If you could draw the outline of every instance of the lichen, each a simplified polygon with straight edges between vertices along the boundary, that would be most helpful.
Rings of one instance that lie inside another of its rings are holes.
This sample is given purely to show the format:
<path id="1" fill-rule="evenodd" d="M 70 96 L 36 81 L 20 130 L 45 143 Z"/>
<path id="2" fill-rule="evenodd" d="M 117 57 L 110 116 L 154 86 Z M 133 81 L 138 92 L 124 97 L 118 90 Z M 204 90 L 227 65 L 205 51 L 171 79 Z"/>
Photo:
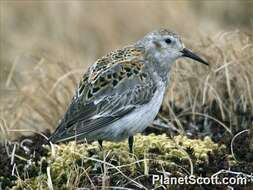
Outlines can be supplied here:
<path id="1" fill-rule="evenodd" d="M 50 150 L 48 156 L 41 159 L 41 161 L 37 164 L 41 167 L 46 160 L 50 172 L 50 176 L 54 189 L 69 189 L 79 187 L 84 187 L 91 188 L 94 186 L 102 186 L 105 177 L 109 186 L 121 186 L 127 183 L 131 184 L 130 178 L 133 179 L 139 176 L 144 176 L 136 181 L 141 182 L 141 180 L 147 179 L 150 174 L 158 173 L 164 171 L 169 172 L 173 175 L 181 175 L 185 174 L 193 169 L 193 171 L 200 166 L 208 168 L 210 155 L 214 152 L 218 152 L 224 156 L 224 152 L 225 146 L 220 146 L 207 137 L 202 140 L 198 139 L 190 139 L 185 136 L 179 135 L 171 139 L 165 135 L 157 135 L 151 134 L 147 136 L 139 135 L 135 136 L 134 149 L 134 154 L 130 154 L 128 150 L 128 145 L 126 141 L 117 143 L 111 142 L 104 142 L 102 152 L 100 149 L 97 142 L 90 144 L 76 144 L 73 142 L 66 144 L 54 145 L 54 154 L 49 145 L 45 147 Z M 25 187 L 33 189 L 42 188 L 47 188 L 49 174 L 45 170 L 41 172 L 37 177 L 23 180 L 18 180 L 16 184 L 12 189 L 15 190 Z M 196 170 L 196 174 L 199 174 L 199 170 Z M 191 168 L 191 161 L 194 168 Z"/>

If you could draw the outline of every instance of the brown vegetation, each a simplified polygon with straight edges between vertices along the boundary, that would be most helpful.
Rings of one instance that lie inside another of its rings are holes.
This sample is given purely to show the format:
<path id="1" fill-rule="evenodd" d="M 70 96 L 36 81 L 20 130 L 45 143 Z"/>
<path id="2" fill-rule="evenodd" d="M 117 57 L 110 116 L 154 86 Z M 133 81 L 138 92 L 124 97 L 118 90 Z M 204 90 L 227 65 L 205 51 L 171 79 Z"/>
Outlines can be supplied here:
<path id="1" fill-rule="evenodd" d="M 0 37 L 1 41 L 0 56 L 0 141 L 16 139 L 20 134 L 27 135 L 47 129 L 53 130 L 69 104 L 82 73 L 99 57 L 113 49 L 121 47 L 133 42 L 151 30 L 162 27 L 169 28 L 181 34 L 184 38 L 186 45 L 208 60 L 210 64 L 208 68 L 188 60 L 181 60 L 176 63 L 172 72 L 170 88 L 157 119 L 176 128 L 176 132 L 165 130 L 165 132 L 172 135 L 180 133 L 194 139 L 210 136 L 214 142 L 226 145 L 226 154 L 232 156 L 241 165 L 235 165 L 234 170 L 251 173 L 244 168 L 253 168 L 253 139 L 252 135 L 253 109 L 253 31 L 252 16 L 253 3 L 249 2 L 232 1 L 228 6 L 227 1 L 217 1 L 213 3 L 198 1 L 161 2 L 157 3 L 147 2 L 137 2 L 133 3 L 125 2 L 90 2 L 76 1 L 72 3 L 44 2 L 29 2 L 1 1 L 0 6 L 0 22 L 1 26 Z M 155 131 L 150 128 L 146 132 Z"/>

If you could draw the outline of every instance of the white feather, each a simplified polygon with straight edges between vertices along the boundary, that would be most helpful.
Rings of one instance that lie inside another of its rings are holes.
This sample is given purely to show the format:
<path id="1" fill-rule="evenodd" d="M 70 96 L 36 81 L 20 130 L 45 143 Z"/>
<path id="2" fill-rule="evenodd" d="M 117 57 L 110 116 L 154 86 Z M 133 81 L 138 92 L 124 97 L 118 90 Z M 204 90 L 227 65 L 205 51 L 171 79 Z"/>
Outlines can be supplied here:
<path id="1" fill-rule="evenodd" d="M 121 119 L 113 123 L 105 128 L 98 130 L 92 134 L 88 135 L 95 138 L 94 140 L 98 139 L 105 140 L 116 141 L 120 141 L 130 136 L 132 136 L 136 134 L 137 133 L 141 132 L 152 123 L 158 113 L 163 100 L 163 98 L 165 91 L 165 87 L 161 82 L 158 88 L 150 102 L 137 108 L 132 112 L 127 115 Z M 93 140 L 92 137 L 91 140 Z"/>

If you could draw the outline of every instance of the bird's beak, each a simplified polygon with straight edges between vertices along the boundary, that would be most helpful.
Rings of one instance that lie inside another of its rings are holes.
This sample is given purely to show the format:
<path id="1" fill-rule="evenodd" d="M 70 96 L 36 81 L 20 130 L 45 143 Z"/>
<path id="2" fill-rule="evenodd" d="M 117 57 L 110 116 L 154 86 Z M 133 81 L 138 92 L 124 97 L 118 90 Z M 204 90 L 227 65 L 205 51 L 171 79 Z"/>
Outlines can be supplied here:
<path id="1" fill-rule="evenodd" d="M 201 58 L 197 55 L 193 53 L 193 52 L 186 48 L 185 48 L 182 50 L 181 51 L 183 57 L 187 57 L 197 61 L 206 65 L 209 65 L 208 62 L 207 62 Z"/>

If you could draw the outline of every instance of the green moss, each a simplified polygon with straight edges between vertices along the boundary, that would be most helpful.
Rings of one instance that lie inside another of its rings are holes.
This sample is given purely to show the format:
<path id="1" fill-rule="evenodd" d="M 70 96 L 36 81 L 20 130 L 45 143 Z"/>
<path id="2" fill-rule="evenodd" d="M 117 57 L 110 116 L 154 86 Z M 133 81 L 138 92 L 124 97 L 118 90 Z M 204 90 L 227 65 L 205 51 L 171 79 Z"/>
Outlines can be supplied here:
<path id="1" fill-rule="evenodd" d="M 108 185 L 115 186 L 120 186 L 129 181 L 128 177 L 133 178 L 143 175 L 143 179 L 149 174 L 157 173 L 164 170 L 174 175 L 185 174 L 185 170 L 190 171 L 191 169 L 190 160 L 195 168 L 204 167 L 208 168 L 210 154 L 211 156 L 213 152 L 224 154 L 225 147 L 214 143 L 208 136 L 202 140 L 196 139 L 190 139 L 185 136 L 177 136 L 172 139 L 169 138 L 165 135 L 156 135 L 152 134 L 148 136 L 139 135 L 135 136 L 134 151 L 133 155 L 128 152 L 128 145 L 126 141 L 118 143 L 109 142 L 105 142 L 103 152 L 99 148 L 98 143 L 95 142 L 91 144 L 77 144 L 73 143 L 58 145 L 54 146 L 55 151 L 54 155 L 51 150 L 47 158 L 43 158 L 43 160 L 47 160 L 54 189 L 70 189 L 70 187 L 86 187 L 90 188 L 94 185 L 98 186 L 102 185 L 102 181 L 106 178 Z M 48 175 L 46 172 L 42 172 L 40 176 L 22 181 L 18 181 L 17 185 L 12 189 L 17 189 L 24 185 L 33 189 L 40 187 L 46 188 L 47 184 Z M 197 169 L 196 174 L 200 173 Z M 50 149 L 49 145 L 47 148 Z"/>

